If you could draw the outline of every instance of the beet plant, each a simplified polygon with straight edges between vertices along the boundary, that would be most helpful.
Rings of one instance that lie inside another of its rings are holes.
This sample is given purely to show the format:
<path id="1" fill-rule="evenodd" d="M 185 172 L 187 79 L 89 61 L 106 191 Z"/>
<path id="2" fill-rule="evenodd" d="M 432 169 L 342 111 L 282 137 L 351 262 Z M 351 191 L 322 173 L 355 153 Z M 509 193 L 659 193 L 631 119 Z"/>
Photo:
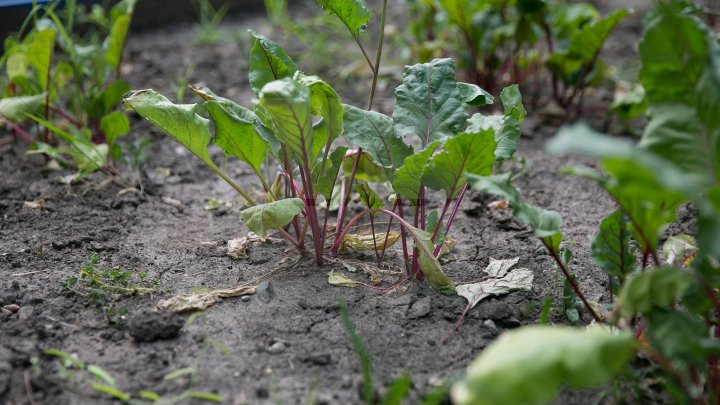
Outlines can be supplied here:
<path id="1" fill-rule="evenodd" d="M 596 264 L 607 273 L 610 304 L 603 305 L 589 301 L 572 275 L 567 246 L 563 242 L 561 214 L 525 203 L 506 175 L 483 177 L 468 175 L 473 188 L 499 195 L 511 203 L 515 219 L 531 226 L 596 325 L 586 330 L 562 327 L 532 326 L 508 333 L 497 340 L 469 367 L 467 377 L 453 389 L 453 398 L 458 404 L 537 403 L 550 401 L 564 384 L 581 389 L 606 383 L 621 373 L 629 376 L 625 384 L 635 383 L 637 402 L 654 402 L 659 395 L 672 396 L 672 403 L 716 403 L 720 397 L 720 323 L 720 278 L 720 119 L 720 49 L 716 36 L 684 1 L 663 1 L 646 18 L 639 47 L 641 62 L 640 81 L 647 95 L 647 124 L 639 144 L 602 135 L 581 124 L 563 129 L 546 147 L 553 154 L 578 153 L 598 158 L 600 171 L 584 167 L 566 170 L 592 179 L 615 200 L 618 209 L 603 219 L 591 247 Z M 697 224 L 694 236 L 668 234 L 668 227 L 676 218 L 677 209 L 687 203 L 696 212 Z M 650 380 L 668 392 L 640 388 Z M 629 370 L 627 364 L 636 357 L 638 361 Z"/>
<path id="2" fill-rule="evenodd" d="M 32 153 L 41 153 L 51 157 L 62 166 L 76 167 L 81 174 L 102 170 L 114 175 L 112 163 L 121 158 L 123 151 L 117 140 L 128 132 L 130 127 L 127 117 L 116 108 L 124 93 L 130 90 L 130 85 L 119 79 L 124 46 L 131 22 L 135 0 L 123 0 L 106 10 L 98 5 L 86 12 L 83 6 L 74 1 L 65 2 L 64 9 L 58 11 L 54 5 L 35 5 L 16 38 L 8 37 L 4 44 L 4 52 L 0 58 L 0 68 L 7 77 L 7 82 L 0 90 L 0 123 L 10 129 L 12 133 L 31 143 Z M 81 36 L 80 31 L 88 31 Z"/>
<path id="3" fill-rule="evenodd" d="M 274 228 L 301 252 L 312 251 L 317 266 L 322 266 L 327 256 L 336 256 L 344 245 L 351 246 L 362 237 L 380 263 L 387 247 L 400 240 L 408 273 L 403 281 L 427 278 L 434 288 L 453 293 L 456 283 L 443 274 L 438 259 L 460 204 L 468 189 L 466 174 L 485 176 L 492 174 L 502 161 L 514 155 L 520 136 L 519 124 L 526 115 L 517 85 L 508 87 L 499 94 L 505 112 L 498 115 L 475 114 L 468 118 L 468 109 L 493 104 L 493 97 L 476 85 L 456 81 L 455 64 L 448 58 L 405 67 L 402 82 L 395 90 L 396 102 L 391 116 L 372 110 L 382 54 L 382 40 L 387 2 L 383 2 L 379 41 L 374 62 L 368 53 L 360 35 L 370 19 L 370 12 L 360 0 L 340 1 L 318 1 L 324 10 L 340 19 L 357 43 L 373 75 L 367 109 L 343 104 L 335 90 L 319 77 L 305 74 L 278 44 L 255 32 L 249 32 L 254 41 L 250 55 L 249 83 L 257 98 L 251 107 L 245 107 L 205 89 L 194 89 L 203 101 L 196 104 L 175 104 L 153 90 L 140 90 L 128 94 L 123 102 L 127 110 L 133 110 L 188 149 L 222 178 L 246 200 L 248 207 L 241 212 L 242 219 L 250 230 L 262 236 Z M 210 142 L 250 166 L 264 191 L 263 201 L 259 201 L 228 177 L 212 160 L 208 148 Z M 346 221 L 349 202 L 356 192 L 367 209 Z M 380 182 L 392 188 L 391 206 L 387 207 L 375 188 Z M 370 221 L 371 237 L 354 233 L 357 225 L 363 218 Z M 430 196 L 444 194 L 440 210 L 428 210 Z M 335 227 L 330 224 L 330 204 L 339 195 L 339 201 Z M 387 232 L 377 229 L 380 215 L 387 218 Z M 305 245 L 309 230 L 311 248 Z M 391 226 L 399 227 L 399 232 L 391 232 Z"/>

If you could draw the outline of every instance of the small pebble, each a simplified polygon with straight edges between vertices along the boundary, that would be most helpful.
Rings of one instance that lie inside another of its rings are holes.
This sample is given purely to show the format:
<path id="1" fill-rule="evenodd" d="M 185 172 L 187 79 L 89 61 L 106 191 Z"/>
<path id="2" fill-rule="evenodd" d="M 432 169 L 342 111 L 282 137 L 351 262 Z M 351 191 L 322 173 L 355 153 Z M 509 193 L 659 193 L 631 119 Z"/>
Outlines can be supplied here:
<path id="1" fill-rule="evenodd" d="M 241 296 L 241 301 L 244 302 L 249 302 L 251 300 L 251 296 L 249 295 L 245 295 Z"/>
<path id="2" fill-rule="evenodd" d="M 286 348 L 286 345 L 282 342 L 279 341 L 272 344 L 268 347 L 267 347 L 266 351 L 271 354 L 278 354 L 284 352 Z"/>

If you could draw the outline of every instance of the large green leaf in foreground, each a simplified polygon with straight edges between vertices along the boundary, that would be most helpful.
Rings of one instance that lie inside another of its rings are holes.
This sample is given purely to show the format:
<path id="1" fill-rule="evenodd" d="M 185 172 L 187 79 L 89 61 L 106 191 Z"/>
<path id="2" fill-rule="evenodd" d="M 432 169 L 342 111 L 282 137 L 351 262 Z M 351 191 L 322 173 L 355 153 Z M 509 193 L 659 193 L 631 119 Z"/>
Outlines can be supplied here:
<path id="1" fill-rule="evenodd" d="M 634 352 L 634 340 L 631 334 L 624 332 L 613 332 L 600 328 L 581 329 L 577 328 L 542 326 L 527 326 L 504 334 L 486 348 L 470 366 L 464 379 L 454 385 L 452 389 L 452 399 L 458 405 L 513 405 L 546 403 L 553 399 L 564 384 L 574 388 L 589 388 L 605 383 L 624 368 Z"/>
<path id="2" fill-rule="evenodd" d="M 714 34 L 708 30 L 697 17 L 685 14 L 679 14 L 666 5 L 660 7 L 648 21 L 639 48 L 642 64 L 640 72 L 640 80 L 647 94 L 649 120 L 640 145 L 673 163 L 687 172 L 703 175 L 707 184 L 717 184 L 720 179 L 720 93 L 720 47 Z"/>
<path id="3" fill-rule="evenodd" d="M 45 98 L 45 93 L 37 94 L 39 95 L 11 97 L 0 99 L 0 118 L 5 118 L 13 122 L 19 122 L 27 118 L 28 115 L 35 114 L 43 105 Z"/>
<path id="4" fill-rule="evenodd" d="M 248 228 L 263 238 L 267 235 L 267 230 L 282 227 L 290 223 L 296 215 L 297 215 L 304 209 L 304 202 L 299 198 L 291 198 L 258 205 L 246 209 L 241 212 L 241 218 Z"/>

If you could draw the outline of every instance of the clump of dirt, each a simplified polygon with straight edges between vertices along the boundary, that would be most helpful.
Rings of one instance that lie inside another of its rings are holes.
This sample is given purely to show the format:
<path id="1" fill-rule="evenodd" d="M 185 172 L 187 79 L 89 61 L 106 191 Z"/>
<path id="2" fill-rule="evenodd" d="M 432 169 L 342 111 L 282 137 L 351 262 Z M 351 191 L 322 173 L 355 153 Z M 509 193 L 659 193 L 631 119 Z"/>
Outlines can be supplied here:
<path id="1" fill-rule="evenodd" d="M 174 313 L 145 310 L 141 310 L 131 316 L 128 322 L 128 330 L 131 337 L 137 342 L 149 342 L 159 340 L 171 339 L 178 336 L 185 322 L 182 316 Z"/>

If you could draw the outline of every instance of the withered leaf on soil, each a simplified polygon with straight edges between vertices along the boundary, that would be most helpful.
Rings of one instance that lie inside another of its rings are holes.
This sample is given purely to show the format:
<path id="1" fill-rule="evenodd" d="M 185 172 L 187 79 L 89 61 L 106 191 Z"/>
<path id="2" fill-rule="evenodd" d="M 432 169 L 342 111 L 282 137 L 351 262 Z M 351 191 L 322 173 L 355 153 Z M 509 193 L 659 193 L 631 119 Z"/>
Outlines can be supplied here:
<path id="1" fill-rule="evenodd" d="M 256 290 L 255 286 L 246 286 L 242 285 L 231 289 L 220 289 L 198 294 L 179 294 L 161 301 L 157 303 L 157 308 L 161 310 L 168 310 L 174 312 L 192 312 L 206 309 L 223 298 L 234 297 L 245 295 L 250 295 L 255 294 Z"/>
<path id="2" fill-rule="evenodd" d="M 268 237 L 261 237 L 250 231 L 246 236 L 230 240 L 227 243 L 227 256 L 237 260 L 247 259 L 248 257 L 246 251 L 249 246 L 254 243 L 269 243 L 273 241 L 273 239 Z"/>
<path id="3" fill-rule="evenodd" d="M 329 284 L 337 286 L 346 287 L 357 287 L 362 285 L 362 283 L 358 281 L 349 278 L 341 273 L 337 273 L 333 271 L 328 273 L 328 280 Z"/>
<path id="4" fill-rule="evenodd" d="M 523 268 L 517 269 L 510 271 L 513 266 L 517 264 L 519 258 L 504 260 L 496 260 L 491 258 L 490 262 L 485 271 L 491 278 L 475 283 L 458 285 L 456 288 L 457 294 L 467 299 L 468 303 L 467 311 L 473 308 L 482 300 L 488 297 L 502 295 L 519 290 L 528 291 L 532 289 L 533 274 L 530 270 Z"/>
<path id="5" fill-rule="evenodd" d="M 385 248 L 389 248 L 398 240 L 400 233 L 396 231 L 392 231 L 387 233 L 381 232 L 375 233 L 375 237 L 373 240 L 373 234 L 349 234 L 344 237 L 340 248 L 344 250 L 365 251 L 370 251 L 375 250 L 376 245 L 378 250 L 383 250 L 383 244 L 387 238 L 387 243 Z"/>

